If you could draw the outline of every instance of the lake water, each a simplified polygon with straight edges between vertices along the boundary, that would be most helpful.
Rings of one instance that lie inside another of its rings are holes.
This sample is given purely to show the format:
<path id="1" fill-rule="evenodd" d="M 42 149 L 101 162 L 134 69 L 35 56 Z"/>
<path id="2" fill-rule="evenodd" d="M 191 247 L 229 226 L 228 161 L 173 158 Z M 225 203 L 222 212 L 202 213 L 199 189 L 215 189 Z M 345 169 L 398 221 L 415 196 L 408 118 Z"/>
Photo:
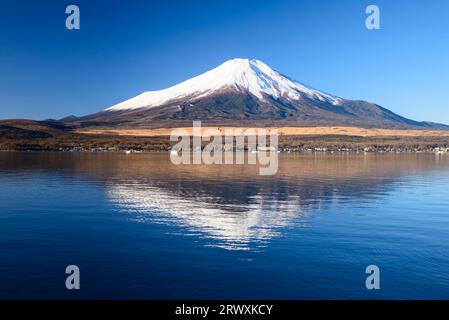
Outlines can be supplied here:
<path id="1" fill-rule="evenodd" d="M 0 153 L 0 298 L 195 299 L 346 299 L 412 299 L 449 298 L 449 155 L 417 154 L 280 154 L 278 174 L 274 176 L 260 176 L 257 167 L 248 165 L 196 166 L 192 165 L 176 166 L 170 163 L 168 154 L 136 154 Z M 81 291 L 68 291 L 65 287 L 65 267 L 72 264 L 79 266 L 81 273 Z M 365 289 L 365 267 L 373 264 L 380 267 L 381 290 Z"/>

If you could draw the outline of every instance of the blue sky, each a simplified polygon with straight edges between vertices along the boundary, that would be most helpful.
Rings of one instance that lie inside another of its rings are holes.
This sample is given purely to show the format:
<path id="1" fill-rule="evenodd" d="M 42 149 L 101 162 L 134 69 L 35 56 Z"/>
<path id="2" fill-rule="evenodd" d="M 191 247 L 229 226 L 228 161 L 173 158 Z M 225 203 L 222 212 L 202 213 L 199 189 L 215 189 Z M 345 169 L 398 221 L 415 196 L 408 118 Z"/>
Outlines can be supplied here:
<path id="1" fill-rule="evenodd" d="M 326 0 L 294 1 L 288 0 L 266 1 L 141 1 L 91 0 L 51 1 L 47 0 L 22 2 L 9 0 L 2 0 L 0 15 L 0 118 L 23 118 L 42 119 L 93 113 L 148 90 L 162 89 L 204 72 L 231 58 L 258 58 L 277 70 L 312 87 L 346 98 L 372 101 L 412 119 L 449 123 L 449 0 L 370 1 L 352 0 L 330 1 Z M 81 12 L 81 29 L 76 31 L 65 30 L 65 7 L 70 4 L 77 4 Z M 381 11 L 381 30 L 366 30 L 365 25 L 365 7 L 370 4 L 377 4 Z"/>

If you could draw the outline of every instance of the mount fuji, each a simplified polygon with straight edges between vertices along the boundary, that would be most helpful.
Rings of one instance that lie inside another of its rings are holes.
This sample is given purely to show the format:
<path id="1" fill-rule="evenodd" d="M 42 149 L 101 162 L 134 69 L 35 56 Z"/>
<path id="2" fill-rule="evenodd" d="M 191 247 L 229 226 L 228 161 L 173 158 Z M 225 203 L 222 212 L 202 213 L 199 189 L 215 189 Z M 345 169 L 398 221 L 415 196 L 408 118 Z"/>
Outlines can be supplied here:
<path id="1" fill-rule="evenodd" d="M 274 70 L 264 63 L 255 59 L 232 59 L 207 72 L 164 90 L 146 92 L 94 114 L 82 117 L 69 117 L 61 120 L 70 123 L 77 123 L 83 127 L 97 126 L 106 127 L 118 127 L 146 128 L 190 126 L 193 120 L 201 120 L 205 125 L 258 126 L 350 126 L 373 128 L 388 128 L 407 129 L 432 128 L 447 129 L 447 126 L 426 122 L 420 122 L 405 118 L 374 103 L 345 99 L 311 88 L 289 78 Z"/>

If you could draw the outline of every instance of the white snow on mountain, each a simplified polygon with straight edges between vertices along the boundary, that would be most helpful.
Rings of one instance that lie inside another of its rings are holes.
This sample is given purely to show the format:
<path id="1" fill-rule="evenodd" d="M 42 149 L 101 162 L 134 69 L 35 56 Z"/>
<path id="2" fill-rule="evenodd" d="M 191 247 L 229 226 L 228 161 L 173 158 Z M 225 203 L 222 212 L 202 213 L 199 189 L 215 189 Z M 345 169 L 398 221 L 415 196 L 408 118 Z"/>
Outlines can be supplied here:
<path id="1" fill-rule="evenodd" d="M 160 106 L 172 101 L 183 99 L 189 100 L 195 99 L 209 95 L 225 89 L 231 89 L 240 91 L 250 93 L 259 99 L 264 100 L 264 94 L 277 98 L 281 98 L 296 101 L 304 97 L 338 105 L 343 100 L 339 98 L 308 87 L 290 79 L 277 72 L 261 61 L 254 59 L 232 59 L 209 71 L 172 87 L 162 90 L 145 92 L 135 97 L 106 109 L 108 111 L 116 111 L 143 108 L 152 108 Z"/>

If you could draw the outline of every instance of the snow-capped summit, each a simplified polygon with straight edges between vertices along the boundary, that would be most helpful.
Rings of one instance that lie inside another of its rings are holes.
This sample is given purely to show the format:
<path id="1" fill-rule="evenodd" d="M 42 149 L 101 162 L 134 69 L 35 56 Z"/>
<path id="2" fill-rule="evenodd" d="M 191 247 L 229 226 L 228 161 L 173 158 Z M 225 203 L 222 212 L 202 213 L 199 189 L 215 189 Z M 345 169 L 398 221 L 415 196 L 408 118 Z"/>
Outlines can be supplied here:
<path id="1" fill-rule="evenodd" d="M 191 125 L 192 121 L 201 120 L 203 125 L 218 126 L 246 126 L 277 127 L 286 126 L 290 127 L 305 126 L 347 126 L 387 128 L 428 128 L 438 126 L 434 124 L 414 121 L 401 116 L 376 104 L 361 100 L 351 100 L 337 97 L 308 87 L 281 74 L 259 60 L 239 59 L 232 59 L 205 73 L 164 90 L 145 92 L 133 98 L 91 115 L 63 119 L 68 123 L 78 123 L 84 127 L 93 126 L 107 128 L 162 128 L 183 127 Z"/>
<path id="2" fill-rule="evenodd" d="M 337 97 L 312 89 L 290 79 L 277 72 L 261 61 L 256 59 L 232 59 L 209 71 L 172 87 L 162 90 L 145 92 L 135 97 L 111 107 L 105 110 L 112 111 L 127 110 L 143 108 L 154 108 L 165 104 L 171 101 L 182 99 L 197 99 L 227 89 L 232 89 L 243 92 L 249 93 L 261 100 L 265 99 L 265 94 L 274 98 L 280 98 L 297 101 L 304 97 L 311 99 L 338 105 L 342 99 Z"/>

